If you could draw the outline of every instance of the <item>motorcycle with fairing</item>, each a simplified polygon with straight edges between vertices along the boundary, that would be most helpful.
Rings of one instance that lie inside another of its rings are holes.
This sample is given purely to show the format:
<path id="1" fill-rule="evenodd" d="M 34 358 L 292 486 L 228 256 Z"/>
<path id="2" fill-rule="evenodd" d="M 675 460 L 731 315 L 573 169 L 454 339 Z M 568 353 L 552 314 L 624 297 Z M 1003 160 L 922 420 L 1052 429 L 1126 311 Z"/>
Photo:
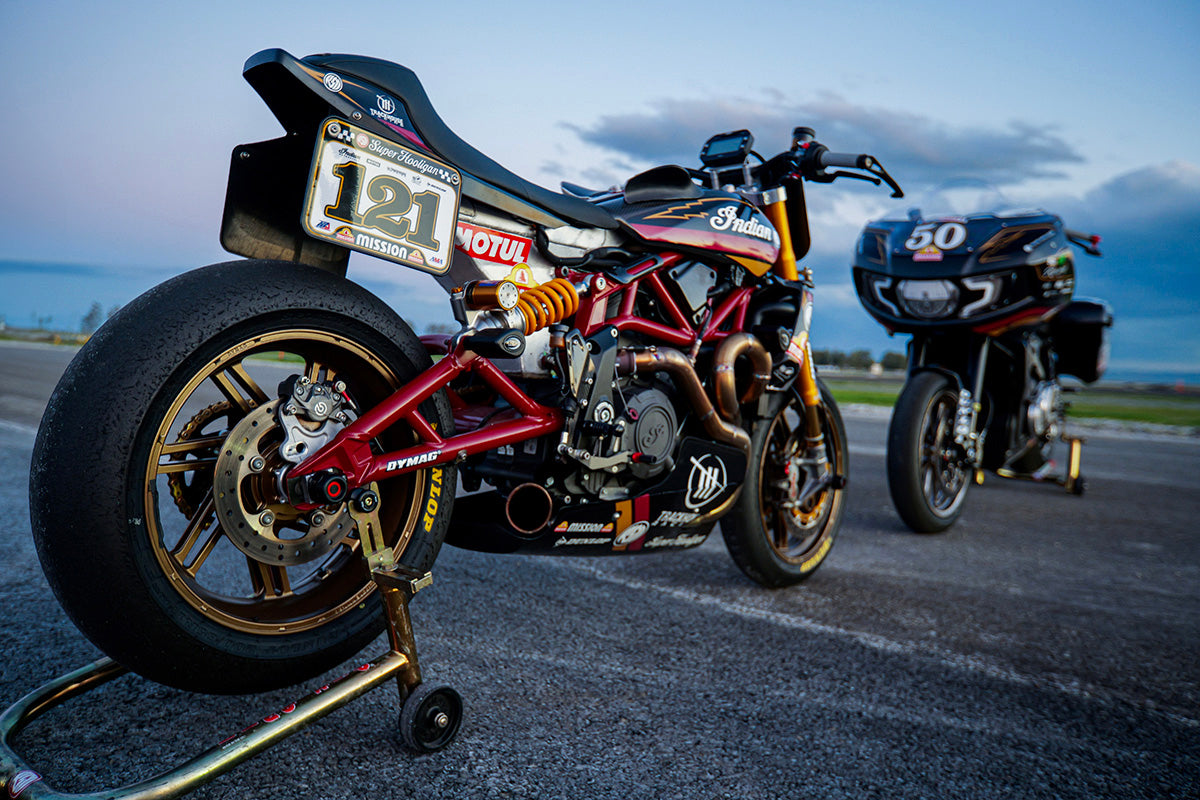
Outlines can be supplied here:
<path id="1" fill-rule="evenodd" d="M 404 690 L 421 687 L 405 602 L 425 580 L 443 542 L 495 553 L 638 554 L 696 547 L 720 521 L 729 552 L 743 572 L 766 587 L 793 584 L 811 575 L 828 555 L 843 514 L 848 445 L 838 408 L 812 368 L 808 334 L 813 305 L 811 274 L 796 267 L 810 245 L 803 184 L 856 176 L 900 190 L 872 156 L 832 152 L 798 127 L 791 148 L 767 160 L 756 155 L 748 130 L 714 136 L 705 144 L 700 169 L 660 166 L 630 178 L 621 190 L 552 192 L 519 178 L 464 142 L 441 121 L 413 72 L 386 61 L 351 55 L 294 56 L 270 49 L 250 58 L 243 74 L 287 130 L 281 138 L 237 146 L 232 155 L 220 241 L 227 250 L 247 258 L 180 274 L 128 304 L 84 346 L 56 388 L 37 437 L 31 479 L 32 524 L 42 564 L 61 603 L 83 632 L 115 661 L 156 681 L 195 691 L 239 694 L 293 684 L 351 656 L 384 629 L 374 592 L 383 594 L 396 649 L 405 652 Z M 447 292 L 457 332 L 419 337 L 385 303 L 345 277 L 351 250 L 430 273 Z M 426 751 L 445 745 L 454 697 L 425 695 L 406 742 Z"/>
<path id="2" fill-rule="evenodd" d="M 916 532 L 939 532 L 959 519 L 970 484 L 983 482 L 985 469 L 1006 478 L 1056 482 L 1075 494 L 1082 494 L 1081 439 L 1066 432 L 1064 395 L 1077 387 L 1062 384 L 1061 376 L 1071 376 L 1085 384 L 1097 381 L 1106 368 L 1112 311 L 1104 301 L 1073 298 L 1075 286 L 1074 245 L 1090 256 L 1100 256 L 1099 237 L 1067 229 L 1060 217 L 1039 208 L 1014 208 L 993 187 L 966 182 L 945 187 L 931 195 L 927 213 L 912 208 L 906 216 L 868 222 L 857 243 L 853 272 L 856 291 L 864 308 L 891 333 L 910 334 L 906 379 L 890 420 L 887 444 L 888 486 L 901 519 Z M 1065 471 L 1058 472 L 1051 455 L 1057 440 L 1069 447 Z"/>

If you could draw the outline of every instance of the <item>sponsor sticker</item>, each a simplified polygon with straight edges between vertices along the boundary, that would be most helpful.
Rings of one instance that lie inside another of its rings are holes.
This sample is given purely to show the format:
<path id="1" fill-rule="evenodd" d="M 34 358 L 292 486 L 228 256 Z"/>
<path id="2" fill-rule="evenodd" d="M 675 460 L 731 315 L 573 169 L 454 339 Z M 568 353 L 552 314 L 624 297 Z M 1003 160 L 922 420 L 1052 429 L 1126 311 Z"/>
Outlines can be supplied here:
<path id="1" fill-rule="evenodd" d="M 554 532 L 559 533 L 611 533 L 614 528 L 613 523 L 579 522 L 570 522 L 562 521 L 554 528 Z"/>
<path id="2" fill-rule="evenodd" d="M 698 545 L 702 543 L 707 539 L 707 535 L 697 535 L 683 535 L 671 538 L 655 537 L 649 540 L 645 545 L 646 549 L 651 549 L 665 547 L 689 547 Z"/>
<path id="3" fill-rule="evenodd" d="M 517 266 L 526 264 L 533 243 L 531 239 L 458 221 L 456 233 L 456 248 L 474 258 L 495 263 Z"/>
<path id="4" fill-rule="evenodd" d="M 568 538 L 564 536 L 555 541 L 554 547 L 565 546 L 594 545 L 606 545 L 612 541 L 608 538 Z"/>
<path id="5" fill-rule="evenodd" d="M 644 538 L 650 527 L 649 523 L 645 521 L 641 521 L 632 524 L 621 531 L 616 537 L 613 542 L 615 547 L 627 547 L 639 541 Z"/>
<path id="6" fill-rule="evenodd" d="M 914 261 L 928 262 L 935 261 L 942 261 L 944 256 L 940 249 L 933 245 L 929 245 L 915 252 L 912 257 Z"/>
<path id="7" fill-rule="evenodd" d="M 692 524 L 700 515 L 694 512 L 670 511 L 661 511 L 658 518 L 653 523 L 654 527 L 667 526 L 684 526 Z"/>

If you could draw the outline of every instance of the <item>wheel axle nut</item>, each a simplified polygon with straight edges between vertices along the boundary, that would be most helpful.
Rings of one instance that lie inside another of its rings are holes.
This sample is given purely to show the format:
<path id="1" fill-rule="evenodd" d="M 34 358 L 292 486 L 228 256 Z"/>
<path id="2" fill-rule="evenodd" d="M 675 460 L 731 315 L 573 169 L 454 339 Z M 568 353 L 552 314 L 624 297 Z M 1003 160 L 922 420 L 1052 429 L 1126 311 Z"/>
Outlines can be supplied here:
<path id="1" fill-rule="evenodd" d="M 436 727 L 443 729 L 449 726 L 450 722 L 449 716 L 444 712 L 440 712 L 434 717 L 433 722 Z"/>
<path id="2" fill-rule="evenodd" d="M 265 460 L 260 456 L 254 456 L 249 463 L 249 468 L 254 472 L 261 472 L 265 467 Z"/>
<path id="3" fill-rule="evenodd" d="M 273 524 L 275 520 L 275 515 L 269 510 L 262 513 L 259 518 L 260 523 L 265 526 L 269 526 Z"/>

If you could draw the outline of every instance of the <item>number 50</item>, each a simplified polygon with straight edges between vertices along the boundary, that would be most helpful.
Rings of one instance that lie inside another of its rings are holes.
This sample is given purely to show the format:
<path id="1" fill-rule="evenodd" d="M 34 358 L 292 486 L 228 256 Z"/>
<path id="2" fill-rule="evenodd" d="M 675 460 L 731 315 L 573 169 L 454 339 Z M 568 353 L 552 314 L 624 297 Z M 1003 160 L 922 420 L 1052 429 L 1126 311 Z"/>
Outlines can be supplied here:
<path id="1" fill-rule="evenodd" d="M 941 250 L 951 250 L 962 245 L 966 241 L 967 235 L 966 225 L 956 222 L 950 222 L 939 225 L 935 223 L 926 223 L 918 225 L 914 228 L 912 234 L 905 242 L 906 249 L 913 251 L 920 250 L 932 245 Z"/>

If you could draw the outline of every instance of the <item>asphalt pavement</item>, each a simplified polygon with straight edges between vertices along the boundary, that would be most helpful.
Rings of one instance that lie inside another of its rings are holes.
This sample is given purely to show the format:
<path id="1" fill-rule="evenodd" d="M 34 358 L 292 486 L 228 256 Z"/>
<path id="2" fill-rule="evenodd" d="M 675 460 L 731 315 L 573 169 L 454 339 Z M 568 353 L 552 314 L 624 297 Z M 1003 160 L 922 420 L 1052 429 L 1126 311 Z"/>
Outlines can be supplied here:
<path id="1" fill-rule="evenodd" d="M 414 758 L 395 739 L 395 692 L 384 686 L 194 793 L 196 798 L 792 798 L 1200 797 L 1200 447 L 1196 439 L 1095 434 L 1083 448 L 1090 493 L 1080 499 L 1051 486 L 990 479 L 971 491 L 962 521 L 946 534 L 917 536 L 904 529 L 887 498 L 883 461 L 886 414 L 849 409 L 851 475 L 845 523 L 827 562 L 805 585 L 767 591 L 741 577 L 716 536 L 692 551 L 623 558 L 495 557 L 446 548 L 434 568 L 435 584 L 413 601 L 414 622 L 426 680 L 453 684 L 464 696 L 468 712 L 458 741 L 442 753 Z M 320 684 L 234 699 L 193 695 L 127 676 L 46 715 L 17 737 L 19 750 L 60 791 L 85 792 L 138 780 L 179 763 Z M 71 625 L 46 586 L 30 539 L 26 490 L 36 420 L 71 351 L 6 345 L 0 353 L 0 502 L 10 510 L 0 525 L 0 640 L 0 705 L 100 655 Z M 361 657 L 387 650 L 381 637 Z"/>

